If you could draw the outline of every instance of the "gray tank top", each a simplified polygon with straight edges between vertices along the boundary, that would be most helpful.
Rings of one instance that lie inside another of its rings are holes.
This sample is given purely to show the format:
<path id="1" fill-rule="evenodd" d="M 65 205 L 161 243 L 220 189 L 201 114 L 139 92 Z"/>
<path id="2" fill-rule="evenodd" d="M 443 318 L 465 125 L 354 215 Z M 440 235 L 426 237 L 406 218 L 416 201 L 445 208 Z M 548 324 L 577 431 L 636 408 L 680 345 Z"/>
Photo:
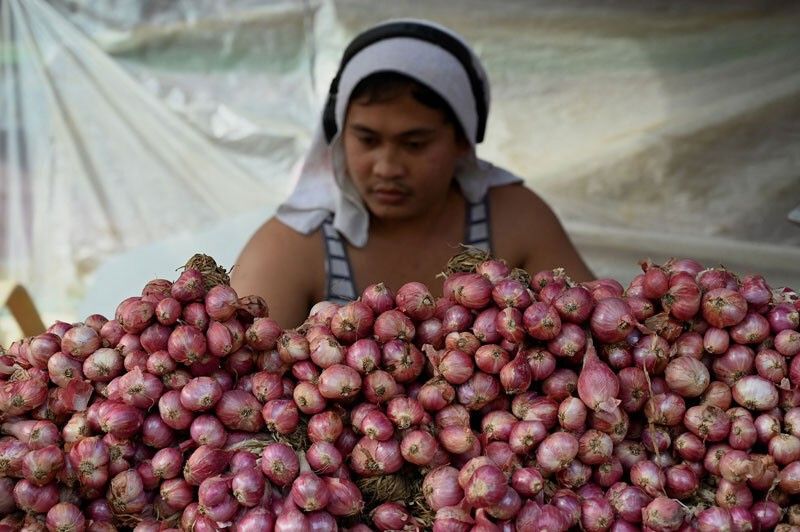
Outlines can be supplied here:
<path id="1" fill-rule="evenodd" d="M 359 296 L 356 291 L 352 270 L 343 238 L 333 226 L 333 214 L 322 225 L 325 249 L 326 283 L 326 299 L 334 303 L 343 304 L 356 300 Z M 488 193 L 481 202 L 467 204 L 465 226 L 465 239 L 463 243 L 492 253 Z"/>

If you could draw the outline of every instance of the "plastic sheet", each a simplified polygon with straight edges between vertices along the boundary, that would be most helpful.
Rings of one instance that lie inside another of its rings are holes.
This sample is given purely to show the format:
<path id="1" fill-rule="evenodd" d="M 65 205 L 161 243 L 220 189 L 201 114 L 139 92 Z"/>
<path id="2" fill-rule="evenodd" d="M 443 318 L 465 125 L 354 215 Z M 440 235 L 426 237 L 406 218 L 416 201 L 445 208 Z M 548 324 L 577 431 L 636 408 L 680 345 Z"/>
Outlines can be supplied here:
<path id="1" fill-rule="evenodd" d="M 177 265 L 161 251 L 178 241 L 231 259 L 233 242 L 243 242 L 288 190 L 288 171 L 303 152 L 343 46 L 359 29 L 385 18 L 410 15 L 434 19 L 463 33 L 482 56 L 492 81 L 493 103 L 483 156 L 520 174 L 553 205 L 596 273 L 627 281 L 636 273 L 636 259 L 692 255 L 711 265 L 722 262 L 739 271 L 761 271 L 776 283 L 800 285 L 800 226 L 787 221 L 800 198 L 800 8 L 794 2 L 658 3 L 505 0 L 489 3 L 476 0 L 413 2 L 406 0 L 269 1 L 121 2 L 110 0 L 8 0 L 3 3 L 3 101 L 0 114 L 4 168 L 0 188 L 0 274 L 24 280 L 42 307 L 98 304 L 113 282 L 111 271 L 96 268 L 109 257 L 120 276 L 149 276 Z"/>

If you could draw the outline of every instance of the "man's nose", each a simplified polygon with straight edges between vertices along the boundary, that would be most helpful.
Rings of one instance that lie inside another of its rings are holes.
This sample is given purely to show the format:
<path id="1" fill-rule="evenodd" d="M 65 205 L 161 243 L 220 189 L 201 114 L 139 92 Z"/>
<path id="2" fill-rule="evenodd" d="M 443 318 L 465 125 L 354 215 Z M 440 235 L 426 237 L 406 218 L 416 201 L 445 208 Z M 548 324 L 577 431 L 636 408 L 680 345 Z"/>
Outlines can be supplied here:
<path id="1" fill-rule="evenodd" d="M 376 158 L 373 165 L 373 172 L 376 177 L 387 179 L 397 178 L 402 175 L 404 167 L 400 155 L 396 149 L 388 146 L 376 153 Z"/>

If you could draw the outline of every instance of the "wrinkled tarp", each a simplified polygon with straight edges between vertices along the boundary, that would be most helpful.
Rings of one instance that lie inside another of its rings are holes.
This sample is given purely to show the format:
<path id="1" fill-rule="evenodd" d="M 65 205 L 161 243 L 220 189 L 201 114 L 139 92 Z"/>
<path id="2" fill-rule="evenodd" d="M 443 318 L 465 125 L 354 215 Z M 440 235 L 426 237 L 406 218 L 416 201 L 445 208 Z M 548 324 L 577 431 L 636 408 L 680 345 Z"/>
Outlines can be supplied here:
<path id="1" fill-rule="evenodd" d="M 239 245 L 287 192 L 289 169 L 303 153 L 343 47 L 357 31 L 379 20 L 400 16 L 430 17 L 463 33 L 482 56 L 492 81 L 493 102 L 483 156 L 527 178 L 529 185 L 551 202 L 596 273 L 628 281 L 635 273 L 635 258 L 694 254 L 702 260 L 765 273 L 780 282 L 800 285 L 800 228 L 786 219 L 800 200 L 800 10 L 795 2 L 619 2 L 501 0 L 489 3 L 476 0 L 417 2 L 406 0 L 124 2 L 112 0 L 11 0 L 3 3 L 3 100 L 0 116 L 4 168 L 0 185 L 0 275 L 13 275 L 27 283 L 38 300 L 51 307 L 79 300 L 99 263 L 116 255 L 115 271 L 95 293 L 110 294 L 109 285 L 123 277 L 122 265 L 141 276 L 169 275 L 157 261 L 165 249 L 215 248 L 211 241 L 193 242 L 193 235 L 215 235 L 229 265 Z"/>

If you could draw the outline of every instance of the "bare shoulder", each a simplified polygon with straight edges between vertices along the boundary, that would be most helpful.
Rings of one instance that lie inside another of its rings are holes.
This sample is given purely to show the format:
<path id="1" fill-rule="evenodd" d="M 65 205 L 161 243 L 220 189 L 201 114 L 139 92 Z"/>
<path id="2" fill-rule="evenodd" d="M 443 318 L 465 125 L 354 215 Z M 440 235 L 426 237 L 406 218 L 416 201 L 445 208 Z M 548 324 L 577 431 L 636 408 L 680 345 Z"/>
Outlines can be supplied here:
<path id="1" fill-rule="evenodd" d="M 593 275 L 574 246 L 556 214 L 543 198 L 522 184 L 497 187 L 490 189 L 490 202 L 493 242 L 496 254 L 519 267 L 523 267 L 531 273 L 563 266 L 576 281 L 590 280 Z"/>
<path id="2" fill-rule="evenodd" d="M 324 271 L 321 235 L 318 230 L 309 234 L 300 233 L 275 218 L 271 218 L 256 231 L 245 246 L 237 259 L 232 275 L 232 285 L 241 295 L 256 294 L 265 298 L 270 308 L 270 316 L 276 319 L 283 327 L 290 327 L 299 324 L 316 296 Z"/>

